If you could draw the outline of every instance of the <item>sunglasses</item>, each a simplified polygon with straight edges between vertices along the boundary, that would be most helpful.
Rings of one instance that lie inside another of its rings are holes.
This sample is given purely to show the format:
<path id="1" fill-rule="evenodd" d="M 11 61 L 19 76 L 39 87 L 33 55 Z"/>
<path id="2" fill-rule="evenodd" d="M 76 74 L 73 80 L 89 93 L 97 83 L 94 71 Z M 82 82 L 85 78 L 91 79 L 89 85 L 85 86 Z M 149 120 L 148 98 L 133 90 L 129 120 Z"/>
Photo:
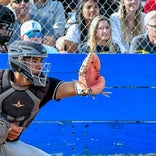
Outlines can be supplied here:
<path id="1" fill-rule="evenodd" d="M 24 34 L 27 35 L 28 38 L 35 38 L 33 37 L 41 38 L 42 37 L 42 33 L 39 31 L 29 31 L 26 33 Z"/>
<path id="2" fill-rule="evenodd" d="M 22 2 L 28 3 L 30 1 L 28 0 L 15 0 L 12 2 L 19 4 Z"/>

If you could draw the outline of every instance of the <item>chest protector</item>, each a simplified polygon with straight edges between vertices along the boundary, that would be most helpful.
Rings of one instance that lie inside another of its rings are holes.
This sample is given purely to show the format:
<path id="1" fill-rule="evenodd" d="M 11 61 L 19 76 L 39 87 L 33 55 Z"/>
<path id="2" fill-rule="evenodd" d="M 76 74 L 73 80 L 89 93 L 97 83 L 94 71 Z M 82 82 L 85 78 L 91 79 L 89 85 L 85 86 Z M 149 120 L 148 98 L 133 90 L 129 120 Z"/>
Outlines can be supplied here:
<path id="1" fill-rule="evenodd" d="M 4 70 L 0 71 L 0 114 L 4 117 L 11 123 L 15 123 L 16 125 L 23 126 L 24 128 L 28 126 L 32 121 L 36 115 L 40 108 L 40 104 L 42 100 L 45 96 L 47 94 L 50 82 L 48 80 L 46 87 L 36 87 L 31 85 L 31 86 L 22 87 L 15 85 L 11 80 L 10 82 L 11 76 L 11 71 L 7 70 Z"/>

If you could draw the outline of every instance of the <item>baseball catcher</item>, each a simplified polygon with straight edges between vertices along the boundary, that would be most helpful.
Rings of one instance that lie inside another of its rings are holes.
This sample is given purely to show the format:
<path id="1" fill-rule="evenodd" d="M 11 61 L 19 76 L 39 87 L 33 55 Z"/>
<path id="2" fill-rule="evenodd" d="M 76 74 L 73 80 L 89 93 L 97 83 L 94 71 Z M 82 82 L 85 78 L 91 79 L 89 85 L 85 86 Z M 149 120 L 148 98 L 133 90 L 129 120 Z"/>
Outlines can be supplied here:
<path id="1" fill-rule="evenodd" d="M 105 86 L 105 81 L 104 77 L 100 75 L 100 61 L 98 57 L 95 53 L 89 53 L 83 62 L 80 68 L 79 73 L 79 77 L 77 81 L 72 81 L 66 82 L 57 78 L 52 77 L 48 76 L 50 69 L 51 63 L 47 62 L 46 59 L 48 56 L 47 51 L 44 46 L 40 43 L 28 41 L 16 41 L 10 45 L 8 51 L 8 63 L 11 69 L 0 70 L 0 106 L 1 116 L 7 120 L 0 120 L 0 138 L 1 136 L 0 145 L 0 156 L 29 156 L 27 155 L 36 156 L 49 156 L 51 155 L 39 149 L 29 145 L 20 141 L 20 136 L 22 135 L 23 131 L 27 129 L 34 119 L 39 112 L 42 107 L 46 105 L 48 101 L 53 100 L 59 101 L 59 100 L 64 98 L 78 95 L 82 95 L 84 96 L 89 94 L 94 95 L 102 93 L 103 89 Z"/>

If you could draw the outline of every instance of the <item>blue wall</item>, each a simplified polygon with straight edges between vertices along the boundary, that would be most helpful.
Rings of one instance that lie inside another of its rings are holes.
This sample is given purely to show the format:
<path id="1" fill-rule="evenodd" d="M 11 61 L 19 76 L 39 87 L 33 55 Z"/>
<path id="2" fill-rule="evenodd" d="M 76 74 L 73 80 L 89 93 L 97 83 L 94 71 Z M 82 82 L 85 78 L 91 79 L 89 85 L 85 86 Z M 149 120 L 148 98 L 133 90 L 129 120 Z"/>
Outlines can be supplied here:
<path id="1" fill-rule="evenodd" d="M 85 97 L 79 97 L 79 96 L 63 99 L 59 102 L 51 101 L 42 109 L 31 126 L 25 131 L 21 139 L 50 153 L 60 153 L 68 156 L 72 154 L 84 155 L 91 154 L 100 154 L 104 155 L 113 154 L 129 154 L 127 153 L 135 154 L 156 153 L 156 137 L 155 133 L 156 129 L 156 97 L 155 99 L 156 91 L 156 62 L 155 64 L 156 55 L 148 54 L 150 55 L 142 55 L 136 54 L 132 55 L 120 54 L 116 55 L 110 54 L 101 54 L 99 56 L 102 64 L 101 73 L 106 79 L 106 86 L 104 91 L 112 92 L 109 98 L 102 95 L 97 95 L 95 100 L 91 96 Z M 78 75 L 77 74 L 80 66 L 83 60 L 86 56 L 85 54 L 50 54 L 48 60 L 53 65 L 49 76 L 56 77 L 68 81 L 77 79 Z M 0 58 L 0 65 L 1 69 L 7 68 L 7 54 L 2 54 Z"/>

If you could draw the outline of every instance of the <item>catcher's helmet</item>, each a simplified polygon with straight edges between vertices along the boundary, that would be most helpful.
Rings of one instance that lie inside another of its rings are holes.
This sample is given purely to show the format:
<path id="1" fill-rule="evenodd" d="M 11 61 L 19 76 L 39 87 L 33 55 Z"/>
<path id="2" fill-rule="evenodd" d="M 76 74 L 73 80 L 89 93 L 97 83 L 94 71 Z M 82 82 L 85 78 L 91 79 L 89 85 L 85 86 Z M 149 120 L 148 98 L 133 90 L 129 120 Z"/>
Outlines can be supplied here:
<path id="1" fill-rule="evenodd" d="M 0 5 L 0 31 L 1 29 L 0 34 L 0 44 L 2 44 L 2 45 L 9 41 L 12 35 L 13 31 L 13 26 L 15 22 L 15 16 L 14 14 L 9 8 L 2 5 Z"/>
<path id="2" fill-rule="evenodd" d="M 9 64 L 11 68 L 15 71 L 19 72 L 28 80 L 34 85 L 37 86 L 45 86 L 47 77 L 50 70 L 50 63 L 46 63 L 44 58 L 48 57 L 46 49 L 44 47 L 41 43 L 29 41 L 14 41 L 10 46 L 8 50 L 8 54 Z M 34 69 L 32 67 L 33 63 L 34 65 L 33 58 L 37 58 L 35 57 L 41 57 L 42 59 L 42 63 L 37 63 L 43 66 L 42 67 L 40 70 Z M 24 58 L 27 57 L 31 58 L 31 60 L 30 62 L 26 62 Z M 32 70 L 33 71 L 37 71 L 37 74 L 33 74 Z"/>

